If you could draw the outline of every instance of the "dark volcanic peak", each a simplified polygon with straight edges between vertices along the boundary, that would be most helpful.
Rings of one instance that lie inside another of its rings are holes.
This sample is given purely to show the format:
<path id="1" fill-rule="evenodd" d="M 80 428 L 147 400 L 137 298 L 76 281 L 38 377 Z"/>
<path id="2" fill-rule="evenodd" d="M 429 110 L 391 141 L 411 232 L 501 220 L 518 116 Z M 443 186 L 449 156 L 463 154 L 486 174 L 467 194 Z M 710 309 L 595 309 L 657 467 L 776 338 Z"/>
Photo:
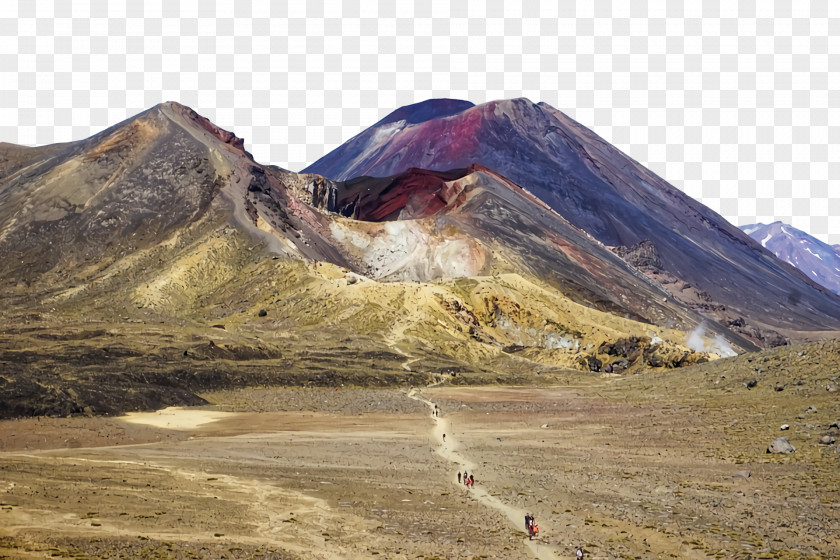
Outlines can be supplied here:
<path id="1" fill-rule="evenodd" d="M 770 224 L 764 224 L 760 223 L 741 226 L 742 230 L 780 259 L 794 266 L 802 272 L 812 280 L 836 293 L 840 294 L 840 255 L 835 247 L 827 244 L 792 226 L 777 221 Z"/>
<path id="2" fill-rule="evenodd" d="M 442 98 L 443 99 L 431 99 L 402 107 L 394 111 L 378 122 L 376 126 L 403 121 L 407 124 L 418 124 L 433 119 L 447 117 L 457 114 L 474 106 L 474 104 L 468 101 Z"/>
<path id="3" fill-rule="evenodd" d="M 743 318 L 765 330 L 779 330 L 794 338 L 798 331 L 840 330 L 840 298 L 819 288 L 759 248 L 749 237 L 716 213 L 675 188 L 561 112 L 543 103 L 535 104 L 523 98 L 484 103 L 444 117 L 428 118 L 416 123 L 387 119 L 368 129 L 305 169 L 339 181 L 359 176 L 393 176 L 412 168 L 439 170 L 465 168 L 475 163 L 488 167 L 536 195 L 574 225 L 608 246 L 633 247 L 646 240 L 654 245 L 662 269 L 645 271 L 672 286 L 691 285 L 693 304 L 725 321 L 743 322 Z"/>

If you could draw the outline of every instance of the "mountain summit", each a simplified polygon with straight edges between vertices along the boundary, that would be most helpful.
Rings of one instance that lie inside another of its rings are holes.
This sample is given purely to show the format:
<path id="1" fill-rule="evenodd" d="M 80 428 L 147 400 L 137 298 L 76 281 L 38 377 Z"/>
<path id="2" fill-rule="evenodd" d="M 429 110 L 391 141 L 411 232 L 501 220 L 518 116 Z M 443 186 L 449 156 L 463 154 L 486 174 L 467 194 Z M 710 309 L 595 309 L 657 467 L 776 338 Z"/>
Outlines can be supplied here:
<path id="1" fill-rule="evenodd" d="M 561 112 L 548 105 L 520 98 L 486 103 L 448 114 L 416 122 L 386 118 L 304 169 L 339 181 L 361 175 L 390 176 L 415 167 L 442 171 L 479 164 L 499 173 L 533 193 L 568 221 L 621 254 L 676 297 L 716 320 L 730 324 L 761 344 L 774 344 L 802 330 L 834 330 L 840 328 L 840 299 L 784 264 L 723 218 L 675 188 Z M 640 249 L 648 253 L 646 259 L 637 259 Z"/>

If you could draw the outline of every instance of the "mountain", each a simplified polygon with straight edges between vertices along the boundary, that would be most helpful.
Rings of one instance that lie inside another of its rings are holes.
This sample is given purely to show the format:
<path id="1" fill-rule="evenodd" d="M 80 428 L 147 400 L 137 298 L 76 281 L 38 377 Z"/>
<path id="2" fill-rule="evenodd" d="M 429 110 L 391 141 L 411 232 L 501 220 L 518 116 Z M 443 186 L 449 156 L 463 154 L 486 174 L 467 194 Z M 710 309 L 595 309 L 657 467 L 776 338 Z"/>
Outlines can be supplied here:
<path id="1" fill-rule="evenodd" d="M 770 224 L 759 223 L 741 226 L 743 231 L 782 260 L 794 266 L 815 282 L 827 288 L 833 292 L 840 294 L 840 252 L 836 246 L 829 245 L 790 225 L 778 221 Z"/>
<path id="2" fill-rule="evenodd" d="M 530 382 L 537 371 L 548 381 L 595 373 L 633 371 L 646 367 L 675 367 L 755 348 L 752 341 L 711 320 L 705 323 L 706 336 L 687 336 L 704 318 L 511 180 L 479 165 L 437 173 L 415 169 L 387 178 L 356 178 L 345 183 L 256 163 L 239 138 L 178 103 L 163 103 L 83 141 L 33 148 L 0 144 L 0 365 L 0 416 L 94 414 L 201 402 L 201 392 L 235 386 L 277 384 L 336 385 L 342 383 L 369 385 L 423 383 L 451 376 L 467 382 Z M 423 121 L 462 110 L 458 103 L 404 113 L 400 120 Z"/>
<path id="3" fill-rule="evenodd" d="M 509 179 L 535 195 L 574 226 L 586 232 L 621 255 L 683 303 L 763 345 L 773 345 L 840 328 L 840 298 L 784 264 L 725 219 L 673 187 L 564 114 L 546 104 L 517 99 L 474 105 L 447 100 L 435 100 L 401 108 L 306 168 L 304 172 L 321 174 L 338 181 L 364 175 L 380 177 L 395 175 L 415 167 L 441 171 L 481 165 Z"/>
<path id="4" fill-rule="evenodd" d="M 279 191 L 262 197 L 272 179 L 244 150 L 242 140 L 181 105 L 170 103 L 158 106 L 83 141 L 35 149 L 6 145 L 0 147 L 0 257 L 6 263 L 4 275 L 33 280 L 46 273 L 51 284 L 60 283 L 75 266 L 101 267 L 130 251 L 148 250 L 212 214 L 222 212 L 238 227 L 280 252 L 315 259 L 341 259 L 319 235 L 320 216 L 303 208 L 289 209 L 293 203 Z M 222 188 L 231 182 L 239 187 L 239 197 Z M 267 235 L 259 220 L 271 221 L 273 233 Z M 306 245 L 299 240 L 302 234 L 310 241 Z"/>

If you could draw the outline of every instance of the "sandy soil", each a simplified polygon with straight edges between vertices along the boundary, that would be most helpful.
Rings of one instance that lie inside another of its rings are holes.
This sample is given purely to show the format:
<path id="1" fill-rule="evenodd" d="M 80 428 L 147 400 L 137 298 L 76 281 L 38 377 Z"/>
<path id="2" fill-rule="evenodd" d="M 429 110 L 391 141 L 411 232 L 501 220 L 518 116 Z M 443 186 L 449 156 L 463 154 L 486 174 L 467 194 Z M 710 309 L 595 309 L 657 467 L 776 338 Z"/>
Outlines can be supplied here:
<path id="1" fill-rule="evenodd" d="M 169 407 L 152 413 L 144 412 L 127 413 L 122 421 L 134 424 L 138 424 L 173 430 L 193 430 L 211 423 L 236 416 L 236 414 L 212 410 L 202 410 L 179 407 Z"/>
<path id="2" fill-rule="evenodd" d="M 763 455 L 764 440 L 738 455 L 721 441 L 734 438 L 739 412 L 670 401 L 635 402 L 611 396 L 609 383 L 591 387 L 517 388 L 434 387 L 406 390 L 325 389 L 252 389 L 203 395 L 216 406 L 113 418 L 32 419 L 0 422 L 0 558 L 540 558 L 573 558 L 575 545 L 582 545 L 590 558 L 840 558 L 840 543 L 830 528 L 839 524 L 837 454 L 824 453 L 806 462 Z M 530 541 L 523 530 L 525 512 L 534 513 L 542 534 Z M 476 476 L 473 490 L 457 484 L 456 473 L 466 470 Z"/>

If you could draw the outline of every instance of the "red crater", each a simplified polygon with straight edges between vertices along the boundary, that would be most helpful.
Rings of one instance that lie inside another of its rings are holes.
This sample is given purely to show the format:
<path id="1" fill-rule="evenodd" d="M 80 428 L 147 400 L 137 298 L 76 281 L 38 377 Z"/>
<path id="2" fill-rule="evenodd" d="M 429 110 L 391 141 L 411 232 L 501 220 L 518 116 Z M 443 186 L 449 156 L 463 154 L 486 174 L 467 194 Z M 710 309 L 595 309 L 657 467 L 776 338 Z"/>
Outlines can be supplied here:
<path id="1" fill-rule="evenodd" d="M 468 172 L 467 168 L 442 172 L 412 168 L 396 176 L 381 178 L 363 177 L 347 182 L 345 190 L 339 204 L 344 214 L 364 221 L 385 221 L 399 219 L 420 219 L 434 215 L 446 207 L 458 193 L 454 186 L 446 184 L 465 176 Z"/>

